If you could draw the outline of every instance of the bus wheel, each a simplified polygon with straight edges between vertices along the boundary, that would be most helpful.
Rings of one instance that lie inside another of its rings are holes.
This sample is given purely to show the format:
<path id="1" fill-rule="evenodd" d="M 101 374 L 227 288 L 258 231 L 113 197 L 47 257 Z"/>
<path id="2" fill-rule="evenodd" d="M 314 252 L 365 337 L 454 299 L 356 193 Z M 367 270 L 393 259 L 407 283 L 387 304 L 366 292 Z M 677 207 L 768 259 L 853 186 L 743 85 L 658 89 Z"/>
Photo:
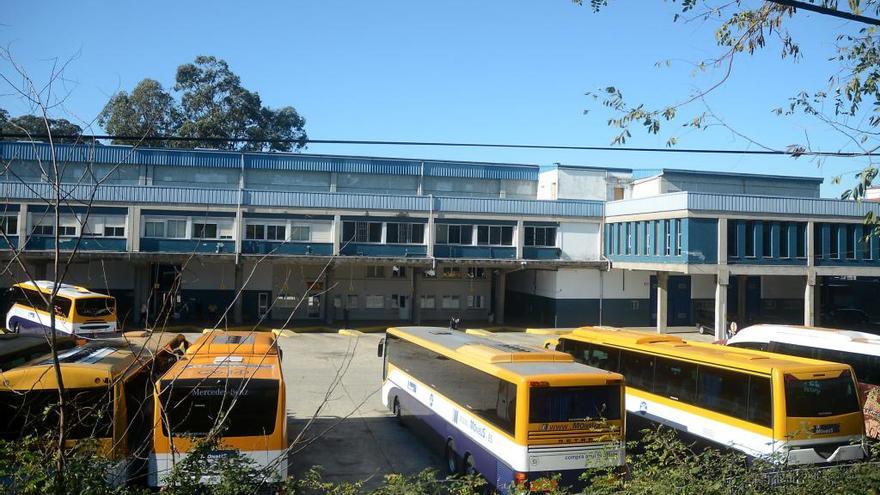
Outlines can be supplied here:
<path id="1" fill-rule="evenodd" d="M 454 443 L 452 440 L 448 440 L 446 444 L 445 453 L 445 460 L 448 474 L 453 475 L 461 473 L 460 465 L 457 453 L 455 451 Z"/>
<path id="2" fill-rule="evenodd" d="M 471 454 L 467 454 L 464 461 L 463 474 L 468 475 L 478 475 L 479 473 L 476 468 L 474 458 Z"/>
<path id="3" fill-rule="evenodd" d="M 396 396 L 393 401 L 392 408 L 392 413 L 394 417 L 398 422 L 402 422 L 402 416 L 400 404 L 399 400 Z"/>
<path id="4" fill-rule="evenodd" d="M 10 332 L 14 334 L 18 334 L 20 330 L 19 322 L 18 324 L 17 322 L 12 324 L 12 329 L 11 327 Z"/>

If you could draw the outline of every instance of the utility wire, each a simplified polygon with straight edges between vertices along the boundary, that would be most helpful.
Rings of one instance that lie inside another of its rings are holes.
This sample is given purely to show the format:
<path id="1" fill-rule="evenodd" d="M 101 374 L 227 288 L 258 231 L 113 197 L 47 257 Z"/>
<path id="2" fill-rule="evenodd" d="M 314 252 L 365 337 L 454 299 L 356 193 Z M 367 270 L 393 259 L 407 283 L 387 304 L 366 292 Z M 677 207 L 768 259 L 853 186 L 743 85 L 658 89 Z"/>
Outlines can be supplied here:
<path id="1" fill-rule="evenodd" d="M 495 148 L 594 151 L 635 152 L 693 154 L 773 155 L 779 156 L 842 157 L 880 156 L 880 152 L 844 152 L 810 151 L 760 150 L 725 149 L 629 147 L 523 144 L 443 142 L 402 141 L 325 139 L 307 139 L 304 144 L 371 145 L 398 146 Z M 301 144 L 301 139 L 265 139 L 241 138 L 162 136 L 88 135 L 52 135 L 52 140 L 77 140 L 81 142 L 105 139 L 118 140 L 152 142 L 157 141 L 207 143 L 270 143 Z M 32 140 L 49 139 L 48 135 L 8 133 L 0 133 L 0 139 L 11 138 Z"/>
<path id="2" fill-rule="evenodd" d="M 767 0 L 769 2 L 815 12 L 822 14 L 872 25 L 880 25 L 880 19 L 865 16 L 837 10 L 831 8 L 810 3 L 804 1 L 792 0 Z"/>

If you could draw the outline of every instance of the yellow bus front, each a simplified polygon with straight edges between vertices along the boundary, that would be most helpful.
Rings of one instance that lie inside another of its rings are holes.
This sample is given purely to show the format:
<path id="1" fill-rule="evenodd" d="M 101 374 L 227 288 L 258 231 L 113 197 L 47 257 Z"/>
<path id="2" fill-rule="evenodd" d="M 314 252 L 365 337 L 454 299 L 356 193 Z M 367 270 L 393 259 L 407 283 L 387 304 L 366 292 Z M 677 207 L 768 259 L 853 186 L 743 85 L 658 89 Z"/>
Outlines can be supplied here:
<path id="1" fill-rule="evenodd" d="M 73 304 L 69 316 L 73 333 L 77 335 L 91 335 L 111 333 L 117 331 L 117 315 L 115 298 L 109 296 L 91 295 L 73 299 Z"/>
<path id="2" fill-rule="evenodd" d="M 858 386 L 852 369 L 845 365 L 826 365 L 807 369 L 800 368 L 796 371 L 781 369 L 773 370 L 774 394 L 774 437 L 786 462 L 793 464 L 805 464 L 859 460 L 865 457 L 864 441 L 865 435 L 863 414 L 859 399 Z"/>

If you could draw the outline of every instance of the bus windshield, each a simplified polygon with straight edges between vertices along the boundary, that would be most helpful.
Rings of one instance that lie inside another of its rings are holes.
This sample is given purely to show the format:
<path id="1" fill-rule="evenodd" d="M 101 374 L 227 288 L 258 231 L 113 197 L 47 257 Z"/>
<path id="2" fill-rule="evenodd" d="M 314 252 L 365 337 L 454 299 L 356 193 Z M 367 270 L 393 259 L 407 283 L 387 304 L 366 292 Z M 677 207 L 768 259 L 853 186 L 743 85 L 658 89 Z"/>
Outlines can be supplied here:
<path id="1" fill-rule="evenodd" d="M 115 299 L 108 297 L 92 297 L 88 298 L 77 299 L 75 303 L 76 310 L 79 315 L 89 317 L 95 317 L 108 316 L 113 314 L 115 310 Z"/>
<path id="2" fill-rule="evenodd" d="M 161 401 L 167 414 L 167 422 L 163 420 L 163 430 L 166 435 L 170 435 L 199 437 L 207 435 L 218 420 L 228 411 L 225 421 L 225 428 L 222 432 L 223 437 L 256 436 L 268 435 L 274 432 L 279 396 L 279 381 L 264 379 L 177 379 L 162 383 Z"/>
<path id="3" fill-rule="evenodd" d="M 622 417 L 620 410 L 622 387 L 618 385 L 606 385 L 602 386 L 544 387 L 530 389 L 530 423 L 572 422 L 603 419 L 610 420 L 618 420 Z"/>
<path id="4" fill-rule="evenodd" d="M 801 380 L 789 374 L 785 374 L 785 392 L 787 413 L 787 417 L 817 417 L 838 415 L 857 412 L 861 409 L 857 390 L 850 374 L 846 372 L 836 378 L 808 380 Z"/>

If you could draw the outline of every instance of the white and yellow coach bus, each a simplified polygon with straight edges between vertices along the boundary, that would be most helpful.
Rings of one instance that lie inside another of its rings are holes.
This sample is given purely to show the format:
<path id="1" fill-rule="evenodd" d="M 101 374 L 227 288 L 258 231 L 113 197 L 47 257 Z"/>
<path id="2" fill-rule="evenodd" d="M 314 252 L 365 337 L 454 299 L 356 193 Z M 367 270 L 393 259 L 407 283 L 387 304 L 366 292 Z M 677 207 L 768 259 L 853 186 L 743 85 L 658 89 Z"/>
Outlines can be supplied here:
<path id="1" fill-rule="evenodd" d="M 279 482 L 287 476 L 286 450 L 288 446 L 285 387 L 281 369 L 281 357 L 274 335 L 267 333 L 215 330 L 204 334 L 190 346 L 185 356 L 156 382 L 154 420 L 154 453 L 150 455 L 149 485 L 155 487 L 163 487 L 176 462 L 182 460 L 197 441 L 211 434 L 218 434 L 218 455 L 227 450 L 235 450 L 246 456 L 258 466 L 272 472 Z M 210 473 L 200 481 L 210 485 L 216 473 Z"/>
<path id="2" fill-rule="evenodd" d="M 848 365 L 696 342 L 687 342 L 676 336 L 651 334 L 620 329 L 585 327 L 557 338 L 556 349 L 573 355 L 579 362 L 623 374 L 627 380 L 626 407 L 630 421 L 642 418 L 671 427 L 715 444 L 735 449 L 755 458 L 764 458 L 791 464 L 803 464 L 858 460 L 865 457 L 864 441 L 865 431 L 856 378 Z"/>
<path id="3" fill-rule="evenodd" d="M 143 483 L 146 475 L 146 459 L 152 444 L 153 385 L 155 380 L 174 364 L 186 348 L 186 341 L 181 334 L 143 334 L 126 336 L 94 342 L 60 351 L 58 355 L 67 403 L 65 421 L 68 447 L 83 439 L 96 439 L 99 453 L 114 461 L 113 481 L 120 484 L 134 481 Z M 0 438 L 13 441 L 27 435 L 39 436 L 54 431 L 57 427 L 58 384 L 50 355 L 44 356 L 4 371 L 0 383 Z"/>
<path id="4" fill-rule="evenodd" d="M 107 295 L 93 292 L 83 287 L 60 283 L 54 300 L 55 328 L 58 333 L 80 336 L 111 336 L 117 329 L 116 299 Z M 12 333 L 32 333 L 43 334 L 51 328 L 50 314 L 44 299 L 53 291 L 55 282 L 50 281 L 37 281 L 17 283 L 10 289 L 13 303 L 6 316 L 6 329 Z"/>
<path id="5" fill-rule="evenodd" d="M 438 449 L 442 447 L 449 473 L 479 473 L 495 488 L 504 494 L 512 484 L 523 484 L 558 473 L 564 485 L 576 485 L 579 475 L 587 468 L 615 468 L 624 466 L 624 432 L 623 379 L 621 375 L 575 363 L 570 355 L 543 349 L 506 344 L 444 328 L 424 327 L 388 328 L 378 353 L 385 358 L 382 401 L 396 416 L 417 419 L 433 433 Z"/>

